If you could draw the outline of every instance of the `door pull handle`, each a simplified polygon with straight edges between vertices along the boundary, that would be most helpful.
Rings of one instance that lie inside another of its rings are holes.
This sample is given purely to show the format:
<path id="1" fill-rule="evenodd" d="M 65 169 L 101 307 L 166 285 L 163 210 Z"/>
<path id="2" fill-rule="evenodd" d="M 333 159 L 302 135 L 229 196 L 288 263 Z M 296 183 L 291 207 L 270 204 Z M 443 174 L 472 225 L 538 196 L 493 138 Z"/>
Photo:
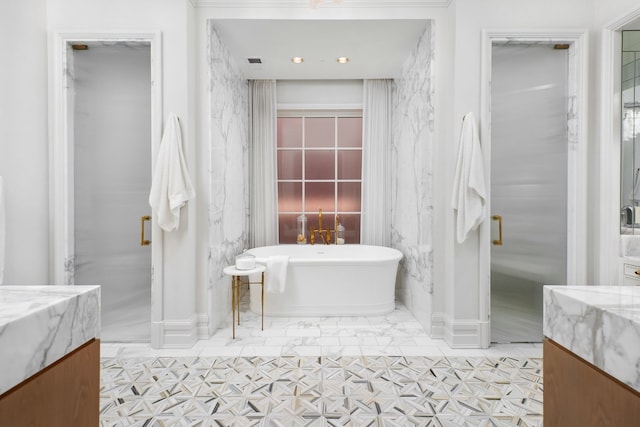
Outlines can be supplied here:
<path id="1" fill-rule="evenodd" d="M 491 220 L 495 220 L 498 221 L 498 228 L 499 236 L 497 240 L 493 240 L 492 242 L 494 245 L 501 246 L 503 245 L 502 228 L 502 216 L 500 215 L 493 215 Z"/>
<path id="2" fill-rule="evenodd" d="M 151 220 L 151 217 L 147 215 L 141 217 L 141 240 L 140 242 L 141 246 L 146 246 L 151 244 L 151 241 L 145 239 L 145 222 Z"/>

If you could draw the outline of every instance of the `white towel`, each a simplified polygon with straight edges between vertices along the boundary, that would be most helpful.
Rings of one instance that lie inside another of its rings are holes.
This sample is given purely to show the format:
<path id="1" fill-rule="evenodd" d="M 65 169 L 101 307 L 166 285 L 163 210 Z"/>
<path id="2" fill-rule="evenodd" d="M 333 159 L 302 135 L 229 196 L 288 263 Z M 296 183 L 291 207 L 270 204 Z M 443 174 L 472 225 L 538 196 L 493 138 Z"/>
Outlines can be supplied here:
<path id="1" fill-rule="evenodd" d="M 265 291 L 273 293 L 283 293 L 285 289 L 288 265 L 289 261 L 289 256 L 283 255 L 273 255 L 275 256 L 270 256 L 266 259 L 265 282 Z"/>
<path id="2" fill-rule="evenodd" d="M 452 208 L 457 211 L 456 230 L 457 243 L 462 243 L 470 231 L 476 229 L 486 216 L 486 192 L 485 187 L 483 158 L 475 121 L 473 113 L 464 115 L 459 144 L 459 150 L 454 182 L 454 190 L 452 198 Z"/>
<path id="3" fill-rule="evenodd" d="M 149 198 L 149 203 L 157 218 L 158 225 L 165 231 L 172 231 L 178 229 L 180 218 L 180 209 L 189 200 L 193 198 L 195 194 L 185 161 L 182 149 L 182 139 L 179 121 L 175 114 L 170 113 L 166 123 L 155 166 Z"/>
<path id="4" fill-rule="evenodd" d="M 4 183 L 3 179 L 0 175 L 0 286 L 3 282 L 5 261 L 6 230 L 5 196 Z"/>

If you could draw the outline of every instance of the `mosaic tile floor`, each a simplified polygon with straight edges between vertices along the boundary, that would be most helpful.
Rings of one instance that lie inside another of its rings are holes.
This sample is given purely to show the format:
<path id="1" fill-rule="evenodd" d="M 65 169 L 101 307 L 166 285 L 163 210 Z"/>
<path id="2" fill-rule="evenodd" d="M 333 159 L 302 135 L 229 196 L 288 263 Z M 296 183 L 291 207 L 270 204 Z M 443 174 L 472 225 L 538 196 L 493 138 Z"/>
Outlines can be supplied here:
<path id="1" fill-rule="evenodd" d="M 103 358 L 101 378 L 101 426 L 411 426 L 542 426 L 542 358 L 520 358 L 389 356 L 278 356 L 274 357 L 197 357 Z"/>
<path id="2" fill-rule="evenodd" d="M 260 330 L 260 317 L 250 311 L 245 297 L 241 305 L 241 323 L 235 340 L 231 338 L 231 319 L 209 339 L 199 341 L 190 349 L 152 349 L 148 343 L 101 343 L 101 427 L 238 426 L 292 427 L 306 426 L 542 426 L 542 347 L 540 343 L 493 345 L 488 349 L 451 349 L 443 340 L 431 338 L 404 305 L 398 303 L 394 311 L 385 316 L 367 317 L 313 317 L 293 318 L 265 317 L 265 330 Z"/>

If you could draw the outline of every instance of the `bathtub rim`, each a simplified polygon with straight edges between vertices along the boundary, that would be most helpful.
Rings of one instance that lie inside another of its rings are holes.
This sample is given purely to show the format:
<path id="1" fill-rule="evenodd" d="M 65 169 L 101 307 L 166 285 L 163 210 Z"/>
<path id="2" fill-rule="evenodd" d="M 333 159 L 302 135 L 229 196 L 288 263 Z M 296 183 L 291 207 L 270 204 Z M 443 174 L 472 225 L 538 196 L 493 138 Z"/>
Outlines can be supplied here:
<path id="1" fill-rule="evenodd" d="M 288 247 L 315 247 L 319 250 L 324 247 L 336 246 L 345 247 L 362 247 L 378 249 L 382 249 L 388 252 L 392 256 L 378 256 L 349 258 L 348 253 L 343 257 L 332 256 L 330 257 L 296 257 L 296 254 L 289 255 L 289 263 L 296 265 L 313 265 L 325 263 L 329 264 L 348 265 L 364 265 L 384 263 L 398 263 L 404 258 L 404 254 L 398 249 L 384 246 L 356 244 L 334 245 L 317 245 L 280 244 L 276 245 L 271 245 L 252 248 L 246 251 L 256 257 L 256 262 L 264 264 L 269 255 L 265 256 L 259 255 L 251 251 L 269 248 Z M 275 251 L 270 255 L 281 255 L 284 253 Z"/>

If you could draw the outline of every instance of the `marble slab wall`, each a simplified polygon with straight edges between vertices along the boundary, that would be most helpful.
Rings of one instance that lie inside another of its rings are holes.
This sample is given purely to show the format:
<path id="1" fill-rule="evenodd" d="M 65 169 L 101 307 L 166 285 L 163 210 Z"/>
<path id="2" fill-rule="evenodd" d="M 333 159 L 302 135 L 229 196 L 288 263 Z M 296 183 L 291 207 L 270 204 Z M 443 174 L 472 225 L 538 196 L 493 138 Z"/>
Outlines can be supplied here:
<path id="1" fill-rule="evenodd" d="M 224 276 L 223 271 L 224 267 L 235 262 L 235 256 L 248 247 L 249 193 L 248 181 L 249 115 L 248 83 L 231 57 L 211 22 L 207 23 L 208 42 L 209 86 L 210 101 L 209 106 L 210 133 L 209 146 L 209 191 L 208 228 L 209 232 L 208 255 L 208 295 L 210 295 L 210 330 L 215 330 L 224 320 L 230 308 L 230 285 L 229 278 Z"/>
<path id="2" fill-rule="evenodd" d="M 432 279 L 433 260 L 432 255 L 432 213 L 433 209 L 432 192 L 434 130 L 433 79 L 434 40 L 433 21 L 429 21 L 427 27 L 404 64 L 401 75 L 394 83 L 393 100 L 392 183 L 392 220 L 391 241 L 393 247 L 403 252 L 404 257 L 400 265 L 396 290 L 397 298 L 404 303 L 426 329 L 430 331 L 433 286 Z"/>

